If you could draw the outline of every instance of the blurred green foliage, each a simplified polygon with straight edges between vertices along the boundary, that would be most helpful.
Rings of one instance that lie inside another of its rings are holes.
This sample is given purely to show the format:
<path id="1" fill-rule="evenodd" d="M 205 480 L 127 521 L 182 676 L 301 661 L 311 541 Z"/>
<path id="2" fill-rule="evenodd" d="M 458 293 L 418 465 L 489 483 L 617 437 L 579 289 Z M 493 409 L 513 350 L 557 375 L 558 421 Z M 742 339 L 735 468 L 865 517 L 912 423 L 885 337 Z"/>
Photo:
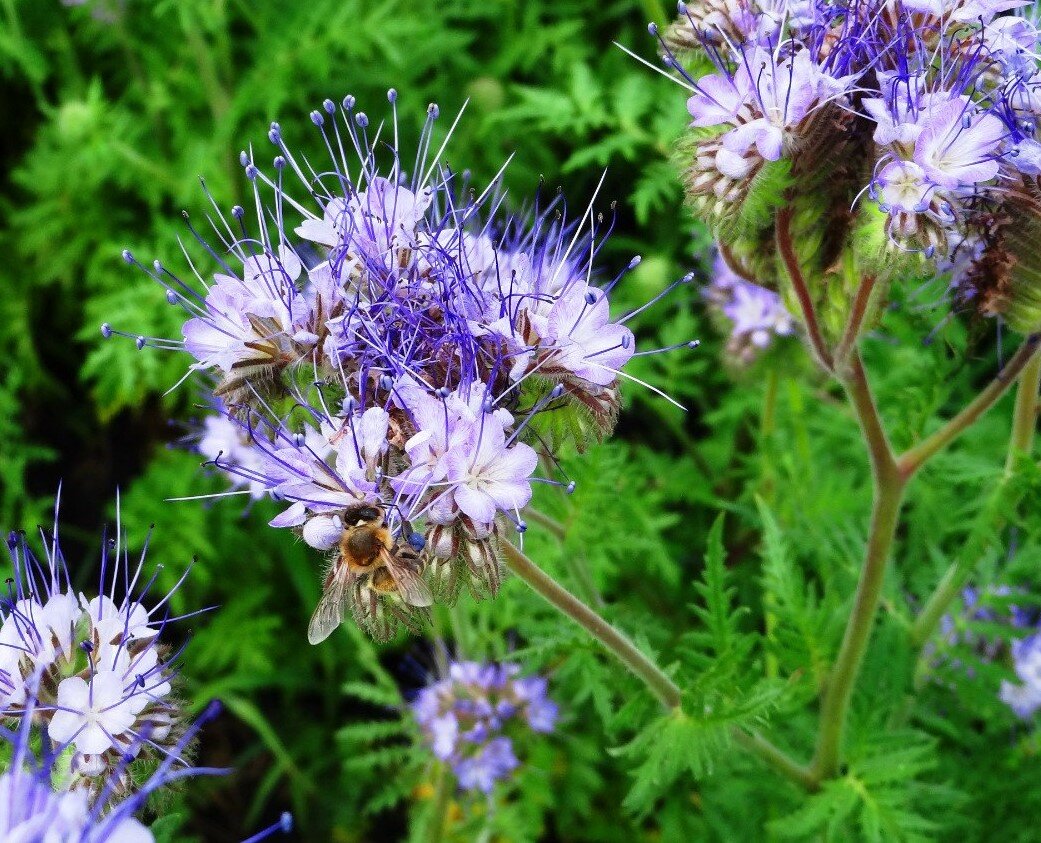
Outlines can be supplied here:
<path id="1" fill-rule="evenodd" d="M 658 4 L 583 0 L 450 0 L 428 5 L 360 0 L 92 0 L 69 8 L 53 0 L 0 0 L 0 71 L 6 127 L 0 141 L 0 285 L 0 516 L 10 529 L 44 521 L 62 479 L 65 550 L 84 583 L 91 578 L 92 546 L 119 487 L 132 543 L 157 524 L 151 554 L 167 587 L 198 559 L 174 609 L 220 608 L 194 619 L 183 665 L 187 694 L 197 708 L 219 696 L 226 711 L 203 737 L 202 760 L 236 768 L 228 778 L 192 783 L 163 822 L 163 840 L 236 840 L 290 808 L 306 840 L 355 841 L 421 839 L 429 826 L 435 773 L 402 706 L 435 667 L 430 644 L 407 638 L 377 649 L 349 624 L 322 647 L 308 647 L 303 630 L 319 593 L 320 558 L 287 534 L 266 528 L 272 505 L 166 500 L 221 490 L 192 453 L 177 447 L 199 398 L 189 385 L 164 395 L 184 373 L 186 359 L 98 335 L 101 321 L 157 336 L 177 336 L 180 318 L 159 289 L 121 263 L 120 249 L 184 266 L 182 209 L 201 219 L 207 206 L 199 175 L 224 208 L 243 198 L 238 149 L 266 149 L 267 122 L 277 118 L 294 146 L 321 154 L 306 114 L 325 98 L 353 93 L 370 113 L 383 110 L 388 86 L 400 90 L 403 132 L 418 129 L 430 100 L 449 115 L 470 101 L 452 141 L 449 161 L 486 181 L 516 151 L 506 175 L 510 201 L 521 206 L 542 177 L 584 205 L 607 167 L 598 207 L 619 201 L 617 228 L 604 257 L 608 273 L 639 252 L 644 263 L 619 289 L 618 308 L 641 304 L 704 257 L 704 236 L 685 215 L 670 150 L 685 121 L 684 92 L 622 53 L 615 40 L 654 60 L 645 18 L 665 16 Z M 812 748 L 813 701 L 836 650 L 858 572 L 869 504 L 866 462 L 855 423 L 835 391 L 811 377 L 797 348 L 776 368 L 736 372 L 720 363 L 723 342 L 706 320 L 696 283 L 634 321 L 645 348 L 702 337 L 699 351 L 636 359 L 631 371 L 686 405 L 686 413 L 630 383 L 616 439 L 563 461 L 578 487 L 573 497 L 541 485 L 536 504 L 567 527 L 563 542 L 533 525 L 525 539 L 530 556 L 577 590 L 604 602 L 604 612 L 684 680 L 684 715 L 662 718 L 645 690 L 516 580 L 493 602 L 461 601 L 453 616 L 438 616 L 438 632 L 468 658 L 511 658 L 548 674 L 564 719 L 556 735 L 532 748 L 517 780 L 491 803 L 460 800 L 452 812 L 451 840 L 931 840 L 1036 840 L 1038 738 L 995 699 L 1008 667 L 960 651 L 914 696 L 907 630 L 914 610 L 959 548 L 1000 471 L 1011 412 L 1009 398 L 914 483 L 879 626 L 854 705 L 844 774 L 809 799 L 731 744 L 730 725 L 767 725 L 800 758 Z M 907 446 L 965 401 L 995 368 L 994 338 L 982 327 L 950 324 L 929 345 L 921 342 L 941 317 L 908 290 L 866 344 L 867 361 L 896 446 Z M 985 559 L 976 584 L 1037 585 L 1039 515 L 1028 508 L 1012 518 L 1016 552 Z M 1038 472 L 1025 464 L 1020 481 L 1036 493 Z"/>

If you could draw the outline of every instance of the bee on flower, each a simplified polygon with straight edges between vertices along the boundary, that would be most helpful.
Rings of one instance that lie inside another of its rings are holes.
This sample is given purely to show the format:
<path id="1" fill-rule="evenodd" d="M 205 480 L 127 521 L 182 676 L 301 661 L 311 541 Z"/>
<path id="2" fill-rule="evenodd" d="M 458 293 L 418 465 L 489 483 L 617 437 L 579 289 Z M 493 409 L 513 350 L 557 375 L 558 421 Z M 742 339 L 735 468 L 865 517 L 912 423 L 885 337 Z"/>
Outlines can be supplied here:
<path id="1" fill-rule="evenodd" d="M 438 107 L 430 105 L 410 172 L 398 139 L 397 92 L 390 91 L 391 120 L 375 126 L 351 96 L 309 115 L 331 157 L 319 174 L 292 152 L 278 123 L 268 133 L 276 152 L 268 173 L 246 152 L 241 159 L 259 212 L 251 232 L 241 206 L 215 219 L 218 247 L 199 239 L 219 268 L 212 281 L 184 282 L 158 261 L 145 269 L 188 315 L 180 342 L 138 336 L 138 345 L 182 349 L 196 359 L 192 369 L 215 377 L 219 418 L 207 421 L 198 446 L 211 463 L 234 477 L 235 493 L 272 497 L 286 505 L 271 525 L 295 529 L 307 544 L 329 554 L 321 601 L 310 624 L 309 639 L 317 644 L 351 615 L 377 639 L 386 639 L 402 624 L 418 630 L 433 600 L 453 601 L 464 586 L 478 596 L 497 593 L 502 577 L 500 543 L 526 527 L 523 514 L 536 479 L 569 488 L 565 477 L 535 477 L 541 451 L 552 468 L 554 450 L 569 436 L 579 448 L 610 433 L 618 415 L 624 367 L 637 352 L 633 332 L 610 312 L 609 291 L 621 276 L 599 285 L 596 258 L 610 225 L 590 207 L 574 219 L 559 197 L 517 217 L 504 213 L 501 174 L 481 192 L 441 161 L 448 141 L 432 152 Z"/>

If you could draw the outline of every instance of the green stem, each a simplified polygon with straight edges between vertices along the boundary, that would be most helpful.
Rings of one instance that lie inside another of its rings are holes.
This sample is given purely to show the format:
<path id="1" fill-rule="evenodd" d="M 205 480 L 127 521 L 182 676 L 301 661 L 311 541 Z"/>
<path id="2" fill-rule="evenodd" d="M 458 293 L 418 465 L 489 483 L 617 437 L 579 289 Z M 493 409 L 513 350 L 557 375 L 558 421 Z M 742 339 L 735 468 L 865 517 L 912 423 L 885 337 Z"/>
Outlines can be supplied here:
<path id="1" fill-rule="evenodd" d="M 776 410 L 779 382 L 779 376 L 777 370 L 772 368 L 767 373 L 767 377 L 760 420 L 759 442 L 760 468 L 759 487 L 761 496 L 768 505 L 773 503 L 776 486 L 776 476 L 773 464 L 774 448 L 773 438 L 776 426 Z M 776 633 L 777 617 L 775 610 L 775 602 L 771 594 L 765 594 L 764 599 L 764 620 L 766 639 L 772 641 Z M 776 652 L 772 649 L 768 649 L 765 655 L 765 673 L 768 678 L 775 678 L 779 673 L 779 662 Z"/>
<path id="2" fill-rule="evenodd" d="M 680 707 L 681 691 L 677 685 L 652 661 L 638 649 L 632 641 L 541 569 L 511 542 L 503 542 L 502 546 L 507 563 L 511 570 L 553 606 L 584 628 L 635 675 L 643 681 L 664 706 L 673 709 Z"/>
<path id="3" fill-rule="evenodd" d="M 821 779 L 834 777 L 838 771 L 843 733 L 854 686 L 869 642 L 881 596 L 886 566 L 899 517 L 905 482 L 894 472 L 876 486 L 870 532 L 864 564 L 854 600 L 854 604 L 835 663 L 829 675 L 821 705 L 819 730 L 812 768 Z"/>
<path id="4" fill-rule="evenodd" d="M 818 780 L 811 769 L 794 761 L 785 753 L 757 732 L 747 733 L 736 729 L 733 733 L 735 741 L 750 752 L 756 755 L 769 766 L 786 777 L 801 785 L 808 790 L 812 791 L 817 789 L 819 785 Z"/>
<path id="5" fill-rule="evenodd" d="M 549 603 L 584 628 L 636 676 L 642 680 L 663 705 L 674 711 L 680 709 L 681 693 L 679 687 L 623 634 L 543 571 L 511 542 L 503 542 L 502 546 L 507 563 L 511 570 Z M 808 788 L 816 787 L 816 780 L 810 772 L 789 758 L 784 752 L 756 733 L 746 733 L 735 729 L 731 733 L 736 742 L 760 757 L 773 768 Z"/>
<path id="6" fill-rule="evenodd" d="M 820 366 L 829 372 L 834 372 L 834 362 L 832 354 L 825 341 L 817 317 L 812 296 L 809 290 L 798 259 L 790 229 L 792 213 L 790 208 L 784 208 L 776 215 L 775 233 L 776 245 L 781 256 L 801 311 L 808 341 Z"/>
<path id="7" fill-rule="evenodd" d="M 984 388 L 974 400 L 938 430 L 899 457 L 898 463 L 902 474 L 907 477 L 911 476 L 930 458 L 953 441 L 996 403 L 1017 379 L 1036 354 L 1041 343 L 1041 334 L 1035 334 L 1028 337 L 988 386 Z"/>
<path id="8" fill-rule="evenodd" d="M 961 593 L 968 578 L 988 549 L 996 531 L 1007 517 L 1007 513 L 1018 505 L 1023 493 L 1009 488 L 1017 460 L 1031 453 L 1036 430 L 1039 395 L 1041 387 L 1041 355 L 1034 355 L 1023 368 L 1018 387 L 1012 429 L 1006 461 L 1005 472 L 980 515 L 976 525 L 954 563 L 948 568 L 916 619 L 911 630 L 911 638 L 915 647 L 920 648 L 932 637 L 941 620 Z"/>
<path id="9" fill-rule="evenodd" d="M 466 621 L 462 614 L 461 603 L 458 599 L 448 607 L 450 624 L 455 644 L 457 658 L 474 656 L 470 644 Z"/>
<path id="10" fill-rule="evenodd" d="M 899 470 L 878 414 L 859 354 L 853 352 L 850 371 L 844 386 L 857 415 L 871 460 L 873 483 L 873 509 L 864 563 L 858 583 L 853 606 L 835 662 L 829 674 L 821 704 L 819 729 L 814 757 L 811 768 L 818 779 L 834 778 L 839 768 L 842 739 L 852 694 L 870 639 L 881 598 L 886 567 L 898 523 L 906 481 Z"/>
<path id="11" fill-rule="evenodd" d="M 779 381 L 779 373 L 774 369 L 770 369 L 768 373 L 763 402 L 763 407 L 760 422 L 760 433 L 761 439 L 765 440 L 772 436 L 776 428 L 776 410 Z"/>
<path id="12" fill-rule="evenodd" d="M 604 603 L 588 565 L 585 556 L 580 552 L 569 552 L 564 549 L 565 560 L 583 598 L 598 608 L 602 607 Z M 563 544 L 566 537 L 566 526 L 550 516 L 538 510 L 529 507 L 525 511 L 526 518 L 544 527 L 550 532 Z"/>
<path id="13" fill-rule="evenodd" d="M 438 763 L 436 776 L 434 797 L 427 829 L 426 839 L 427 843 L 440 843 L 446 830 L 448 808 L 451 802 L 451 777 L 444 763 Z"/>
<path id="14" fill-rule="evenodd" d="M 876 282 L 873 276 L 863 278 L 855 294 L 846 327 L 834 353 L 834 357 L 837 367 L 845 366 L 851 354 L 857 347 L 858 341 L 869 314 L 872 295 L 874 291 Z"/>
<path id="15" fill-rule="evenodd" d="M 1034 355 L 1023 369 L 1018 386 L 1011 434 L 1005 469 L 1005 478 L 1013 473 L 1017 460 L 1022 456 L 1030 456 L 1037 426 L 1039 398 L 1041 390 L 1041 355 Z"/>

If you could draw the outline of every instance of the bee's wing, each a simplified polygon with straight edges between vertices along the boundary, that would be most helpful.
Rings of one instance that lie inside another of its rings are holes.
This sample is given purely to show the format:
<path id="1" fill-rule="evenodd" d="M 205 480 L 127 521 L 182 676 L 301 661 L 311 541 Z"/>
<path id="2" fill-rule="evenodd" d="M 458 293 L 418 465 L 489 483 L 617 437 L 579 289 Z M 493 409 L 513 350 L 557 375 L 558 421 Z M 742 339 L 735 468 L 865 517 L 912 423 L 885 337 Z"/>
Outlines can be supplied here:
<path id="1" fill-rule="evenodd" d="M 382 560 L 396 583 L 400 595 L 405 603 L 418 607 L 425 607 L 433 604 L 433 596 L 427 584 L 420 574 L 409 567 L 398 558 L 395 553 L 385 550 L 381 554 Z"/>
<path id="2" fill-rule="evenodd" d="M 325 639 L 343 623 L 347 583 L 344 579 L 334 578 L 324 591 L 322 596 L 311 618 L 308 628 L 308 639 L 310 644 L 316 645 Z"/>

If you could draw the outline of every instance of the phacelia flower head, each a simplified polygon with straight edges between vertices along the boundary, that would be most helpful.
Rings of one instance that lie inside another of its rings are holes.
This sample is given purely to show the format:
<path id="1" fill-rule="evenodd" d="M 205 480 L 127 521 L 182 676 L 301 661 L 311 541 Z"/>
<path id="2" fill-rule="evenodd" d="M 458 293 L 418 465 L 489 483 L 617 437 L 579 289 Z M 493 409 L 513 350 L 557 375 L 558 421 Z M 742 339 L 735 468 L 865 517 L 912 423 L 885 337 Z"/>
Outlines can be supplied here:
<path id="1" fill-rule="evenodd" d="M 713 277 L 704 294 L 710 308 L 722 318 L 730 334 L 726 349 L 728 358 L 744 364 L 750 364 L 778 338 L 792 336 L 795 330 L 794 322 L 778 293 L 744 279 L 731 269 L 721 255 L 717 255 L 713 268 Z"/>
<path id="2" fill-rule="evenodd" d="M 519 739 L 525 731 L 548 733 L 554 729 L 559 708 L 547 697 L 547 681 L 539 676 L 521 677 L 519 665 L 470 662 L 462 661 L 450 664 L 446 677 L 422 689 L 411 705 L 426 744 L 435 757 L 451 766 L 461 789 L 490 793 L 497 782 L 508 778 L 521 763 L 514 751 L 514 739 Z"/>
<path id="3" fill-rule="evenodd" d="M 1000 315 L 1016 329 L 1032 332 L 1041 326 L 1038 251 L 1029 246 L 1041 232 L 1041 166 L 1038 27 L 1032 18 L 1015 14 L 1022 0 L 815 0 L 799 4 L 700 0 L 681 6 L 679 18 L 661 40 L 666 64 L 688 90 L 692 132 L 684 148 L 687 192 L 692 204 L 757 282 L 775 290 L 787 283 L 787 267 L 779 263 L 777 243 L 788 242 L 808 277 L 825 282 L 812 291 L 820 310 L 828 307 L 825 289 L 846 288 L 849 275 L 887 282 L 900 271 L 930 264 L 935 272 L 948 275 L 955 299 L 985 315 Z M 845 323 L 825 316 L 825 329 Z"/>
<path id="4" fill-rule="evenodd" d="M 143 574 L 144 555 L 132 563 L 121 527 L 117 524 L 115 537 L 103 539 L 98 592 L 92 595 L 74 590 L 58 540 L 57 509 L 52 533 L 41 536 L 43 558 L 36 557 L 23 534 L 12 534 L 7 541 L 13 569 L 6 594 L 0 601 L 0 718 L 11 724 L 27 718 L 56 746 L 68 751 L 76 786 L 117 799 L 135 789 L 131 762 L 140 755 L 142 764 L 171 763 L 188 766 L 180 754 L 184 750 L 185 716 L 175 694 L 176 673 L 172 666 L 175 656 L 162 642 L 162 631 L 169 621 L 168 598 L 152 594 L 156 577 Z"/>
<path id="5" fill-rule="evenodd" d="M 137 734 L 108 769 L 88 771 L 69 758 L 74 749 L 67 744 L 37 738 L 39 700 L 48 696 L 40 691 L 43 682 L 48 681 L 45 670 L 37 668 L 29 682 L 29 692 L 20 717 L 6 719 L 14 728 L 0 727 L 0 739 L 9 744 L 10 761 L 0 778 L 0 840 L 32 843 L 152 843 L 154 836 L 139 820 L 151 795 L 190 776 L 221 774 L 223 770 L 193 767 L 186 762 L 189 747 L 202 727 L 218 713 L 219 705 L 213 702 L 195 722 L 184 726 L 176 743 L 146 769 L 134 771 L 135 786 L 129 790 L 126 785 L 130 769 L 151 751 L 148 727 Z"/>
<path id="6" fill-rule="evenodd" d="M 375 125 L 350 96 L 310 114 L 331 159 L 316 170 L 287 146 L 281 126 L 273 123 L 268 134 L 276 153 L 269 172 L 245 152 L 241 162 L 253 188 L 257 219 L 248 227 L 242 207 L 214 219 L 219 245 L 204 244 L 219 271 L 199 288 L 180 280 L 159 262 L 146 269 L 188 315 L 179 343 L 140 337 L 137 344 L 182 348 L 195 358 L 193 368 L 213 375 L 224 418 L 207 421 L 198 448 L 254 497 L 270 495 L 286 505 L 272 525 L 297 529 L 309 545 L 332 554 L 323 600 L 308 632 L 312 642 L 326 637 L 348 610 L 377 638 L 391 635 L 398 620 L 415 626 L 433 598 L 452 600 L 465 583 L 477 594 L 496 592 L 500 579 L 499 545 L 510 529 L 522 532 L 541 447 L 552 467 L 552 449 L 569 435 L 580 448 L 612 431 L 619 409 L 619 382 L 637 347 L 626 318 L 611 318 L 608 285 L 599 285 L 598 253 L 611 226 L 590 207 L 574 218 L 562 199 L 536 200 L 529 214 L 506 215 L 500 177 L 482 191 L 442 162 L 446 143 L 433 146 L 438 107 L 429 106 L 416 157 L 407 161 L 398 142 L 397 95 L 391 91 L 392 120 Z"/>

